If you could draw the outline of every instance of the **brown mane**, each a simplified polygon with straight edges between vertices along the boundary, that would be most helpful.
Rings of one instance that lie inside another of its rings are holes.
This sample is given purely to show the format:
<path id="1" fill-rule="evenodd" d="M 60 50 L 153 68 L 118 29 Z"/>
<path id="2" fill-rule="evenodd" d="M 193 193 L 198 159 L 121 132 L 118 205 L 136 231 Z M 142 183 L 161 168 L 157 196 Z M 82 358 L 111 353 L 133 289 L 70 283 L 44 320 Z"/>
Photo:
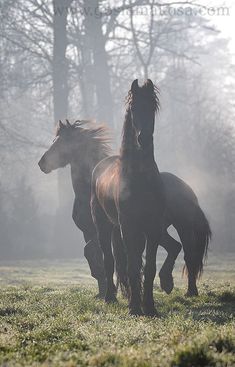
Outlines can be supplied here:
<path id="1" fill-rule="evenodd" d="M 105 155 L 111 155 L 112 151 L 110 146 L 112 139 L 111 139 L 109 130 L 107 126 L 101 124 L 97 124 L 95 121 L 89 120 L 77 120 L 73 123 L 71 123 L 66 119 L 66 124 L 62 123 L 57 125 L 56 135 L 61 134 L 63 130 L 70 132 L 72 131 L 74 134 L 79 131 L 79 137 L 83 136 L 88 141 L 93 143 L 94 151 L 101 152 Z"/>

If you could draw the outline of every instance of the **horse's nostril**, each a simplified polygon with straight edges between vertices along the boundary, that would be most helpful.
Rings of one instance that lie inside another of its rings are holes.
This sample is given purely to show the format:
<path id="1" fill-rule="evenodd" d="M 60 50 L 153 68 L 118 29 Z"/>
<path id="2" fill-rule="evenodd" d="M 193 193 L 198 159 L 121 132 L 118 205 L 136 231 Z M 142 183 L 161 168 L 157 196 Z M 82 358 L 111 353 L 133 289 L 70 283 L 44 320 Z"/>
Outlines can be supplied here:
<path id="1" fill-rule="evenodd" d="M 43 157 L 39 160 L 38 164 L 41 169 L 43 165 L 43 164 L 45 160 L 44 161 L 44 157 Z"/>
<path id="2" fill-rule="evenodd" d="M 41 170 L 42 171 L 46 173 L 47 170 L 45 157 L 44 156 L 39 160 L 38 164 Z"/>
<path id="3" fill-rule="evenodd" d="M 43 173 L 47 174 L 51 172 L 53 168 L 48 164 L 48 160 L 43 156 L 38 163 L 39 166 L 42 172 L 45 172 Z"/>

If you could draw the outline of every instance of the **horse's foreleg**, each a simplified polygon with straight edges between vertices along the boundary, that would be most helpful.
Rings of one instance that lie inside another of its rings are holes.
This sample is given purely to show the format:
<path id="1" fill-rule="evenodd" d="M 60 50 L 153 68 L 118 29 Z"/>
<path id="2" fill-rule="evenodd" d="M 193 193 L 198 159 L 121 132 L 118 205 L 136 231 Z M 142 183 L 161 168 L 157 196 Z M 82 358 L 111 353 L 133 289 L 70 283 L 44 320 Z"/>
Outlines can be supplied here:
<path id="1" fill-rule="evenodd" d="M 89 204 L 87 202 L 84 206 L 77 198 L 75 198 L 73 209 L 72 217 L 76 225 L 83 233 L 86 244 L 84 248 L 84 255 L 88 262 L 90 269 L 91 275 L 97 280 L 99 292 L 95 297 L 103 299 L 105 297 L 106 289 L 106 282 L 104 266 L 103 257 L 103 253 L 98 242 L 98 240 L 95 226 L 91 216 L 91 209 Z"/>
<path id="2" fill-rule="evenodd" d="M 95 232 L 95 236 L 89 240 L 87 242 L 84 248 L 84 255 L 89 265 L 92 277 L 96 279 L 98 283 L 98 285 L 99 293 L 94 297 L 97 298 L 103 299 L 105 298 L 106 290 L 106 281 L 104 265 L 103 254 L 102 250 L 98 242 L 98 238 Z M 86 235 L 86 239 L 89 238 Z M 85 239 L 85 235 L 84 233 L 84 237 Z"/>
<path id="3" fill-rule="evenodd" d="M 143 303 L 144 311 L 146 315 L 153 316 L 157 314 L 154 304 L 153 293 L 153 286 L 154 280 L 156 273 L 156 258 L 157 248 L 160 242 L 162 235 L 163 228 L 163 224 L 159 219 L 158 226 L 155 221 L 155 217 L 153 216 L 146 225 L 147 244 L 146 249 L 146 260 L 144 272 L 144 286 Z"/>
<path id="4" fill-rule="evenodd" d="M 158 247 L 156 243 L 150 242 L 148 239 L 146 249 L 146 261 L 144 271 L 144 284 L 143 305 L 145 315 L 150 316 L 154 316 L 157 314 L 154 303 L 153 294 L 153 284 L 156 273 L 156 259 L 157 247 Z"/>
<path id="5" fill-rule="evenodd" d="M 171 292 L 174 287 L 174 283 L 172 273 L 175 263 L 175 261 L 177 257 L 181 250 L 182 246 L 181 244 L 168 234 L 167 230 L 164 230 L 161 240 L 161 245 L 167 252 L 167 257 L 159 273 L 160 283 L 161 289 L 163 290 L 168 294 L 172 293 Z"/>
<path id="6" fill-rule="evenodd" d="M 122 233 L 124 244 L 127 250 L 127 270 L 128 278 L 130 289 L 129 310 L 131 315 L 142 316 L 143 312 L 141 308 L 141 276 L 142 258 L 142 254 L 144 250 L 145 242 L 145 238 L 143 234 L 137 232 L 136 228 L 127 225 L 125 226 L 121 226 Z"/>

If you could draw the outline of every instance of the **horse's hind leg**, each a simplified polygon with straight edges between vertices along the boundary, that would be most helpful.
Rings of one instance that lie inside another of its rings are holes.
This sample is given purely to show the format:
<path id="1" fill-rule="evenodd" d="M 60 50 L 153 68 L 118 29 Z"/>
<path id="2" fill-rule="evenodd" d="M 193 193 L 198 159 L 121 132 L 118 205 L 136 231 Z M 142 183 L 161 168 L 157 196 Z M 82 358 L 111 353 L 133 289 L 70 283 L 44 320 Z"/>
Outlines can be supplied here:
<path id="1" fill-rule="evenodd" d="M 182 246 L 181 244 L 168 234 L 167 230 L 164 230 L 161 240 L 161 245 L 167 252 L 167 257 L 159 273 L 160 283 L 161 289 L 163 290 L 168 294 L 172 293 L 171 292 L 174 287 L 174 283 L 172 273 L 175 263 L 175 261 L 177 257 L 181 250 Z"/>
<path id="2" fill-rule="evenodd" d="M 127 255 L 123 240 L 121 236 L 120 227 L 115 227 L 113 228 L 112 237 L 113 253 L 115 261 L 115 266 L 117 278 L 117 285 L 120 285 L 122 293 L 124 297 L 129 297 L 129 288 L 127 272 Z"/>
<path id="3" fill-rule="evenodd" d="M 112 224 L 108 220 L 103 210 L 97 201 L 93 198 L 92 205 L 92 212 L 94 220 L 96 226 L 98 239 L 104 256 L 104 265 L 106 277 L 107 285 L 105 299 L 106 303 L 117 302 L 116 295 L 116 288 L 113 281 L 114 269 L 114 261 L 113 257 L 111 244 Z"/>
<path id="4" fill-rule="evenodd" d="M 197 277 L 197 270 L 195 260 L 198 257 L 196 245 L 192 230 L 189 228 L 185 229 L 184 227 L 184 230 L 179 231 L 179 234 L 182 242 L 184 253 L 184 258 L 187 270 L 188 284 L 188 288 L 186 294 L 186 296 L 196 296 L 198 295 L 198 291 L 196 283 Z"/>
<path id="5" fill-rule="evenodd" d="M 105 299 L 106 303 L 117 302 L 116 295 L 116 288 L 113 281 L 114 269 L 114 262 L 111 245 L 111 239 L 112 227 L 104 225 L 100 228 L 99 229 L 98 235 L 100 243 L 101 244 L 104 255 L 104 263 L 106 275 L 107 283 L 107 287 L 106 292 Z"/>

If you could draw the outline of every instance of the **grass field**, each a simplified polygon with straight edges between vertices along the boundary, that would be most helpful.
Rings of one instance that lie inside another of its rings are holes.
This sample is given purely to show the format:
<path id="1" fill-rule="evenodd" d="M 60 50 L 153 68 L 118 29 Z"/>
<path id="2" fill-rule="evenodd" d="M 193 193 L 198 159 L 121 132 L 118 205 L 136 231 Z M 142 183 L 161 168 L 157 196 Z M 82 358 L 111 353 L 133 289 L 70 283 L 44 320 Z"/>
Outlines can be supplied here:
<path id="1" fill-rule="evenodd" d="M 0 263 L 0 366 L 82 366 L 105 367 L 112 366 L 127 367 L 160 367 L 235 366 L 235 323 L 234 319 L 235 303 L 235 254 L 224 257 L 210 254 L 208 264 L 203 277 L 199 284 L 200 297 L 188 299 L 184 296 L 186 280 L 181 278 L 181 260 L 175 270 L 175 279 L 176 287 L 169 297 L 159 290 L 157 276 L 155 291 L 156 303 L 160 316 L 152 319 L 145 317 L 136 318 L 128 315 L 127 304 L 119 295 L 119 304 L 110 306 L 93 299 L 96 291 L 94 282 L 90 277 L 86 263 L 80 260 L 62 261 L 43 261 L 8 263 Z M 157 260 L 162 262 L 162 255 Z"/>

